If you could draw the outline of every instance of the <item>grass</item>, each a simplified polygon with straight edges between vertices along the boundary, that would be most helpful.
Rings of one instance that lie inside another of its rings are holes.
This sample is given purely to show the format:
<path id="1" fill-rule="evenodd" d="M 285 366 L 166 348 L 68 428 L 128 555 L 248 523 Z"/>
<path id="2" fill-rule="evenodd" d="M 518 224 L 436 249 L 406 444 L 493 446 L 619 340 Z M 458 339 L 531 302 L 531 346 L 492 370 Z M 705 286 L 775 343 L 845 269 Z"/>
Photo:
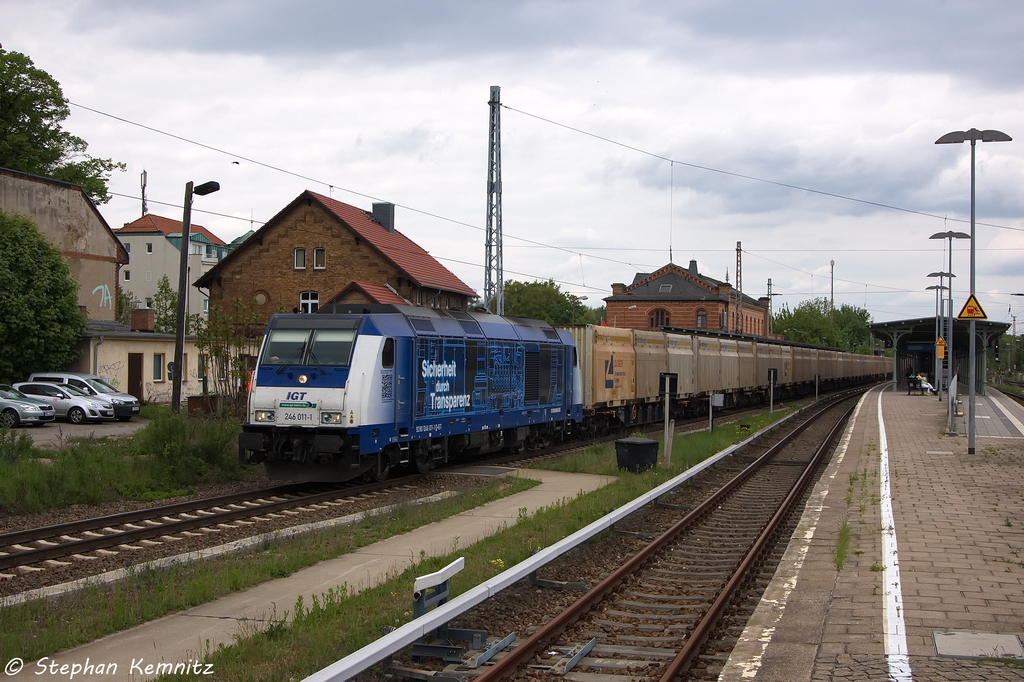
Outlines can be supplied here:
<path id="1" fill-rule="evenodd" d="M 7 660 L 15 656 L 32 660 L 174 612 L 189 608 L 266 581 L 287 576 L 320 561 L 354 551 L 358 548 L 478 506 L 492 500 L 533 487 L 537 482 L 512 476 L 496 480 L 486 486 L 427 505 L 404 505 L 388 514 L 369 517 L 358 524 L 319 532 L 284 542 L 268 543 L 257 550 L 158 570 L 142 570 L 113 585 L 91 587 L 57 599 L 28 602 L 0 610 L 0 659 Z"/>
<path id="2" fill-rule="evenodd" d="M 237 463 L 237 436 L 241 427 L 234 421 L 191 419 L 164 408 L 146 406 L 143 411 L 152 421 L 131 437 L 120 439 L 86 439 L 64 442 L 56 451 L 34 447 L 31 437 L 21 429 L 0 429 L 0 511 L 11 513 L 30 513 L 77 504 L 96 504 L 121 498 L 145 500 L 155 500 L 189 493 L 195 484 L 240 478 L 242 474 Z"/>
<path id="3" fill-rule="evenodd" d="M 702 431 L 673 436 L 672 459 L 674 467 L 680 472 L 700 462 L 708 456 L 745 439 L 752 433 L 788 415 L 790 410 L 777 410 L 773 413 L 767 413 L 742 419 L 747 429 L 742 428 L 739 423 L 719 423 L 713 432 Z M 537 468 L 568 472 L 617 476 L 620 472 L 617 467 L 614 443 L 603 443 L 586 448 L 575 454 L 547 462 L 543 461 L 530 465 Z"/>
<path id="4" fill-rule="evenodd" d="M 851 527 L 845 518 L 843 520 L 837 532 L 837 538 L 833 561 L 838 571 L 843 570 L 848 553 L 852 532 Z"/>

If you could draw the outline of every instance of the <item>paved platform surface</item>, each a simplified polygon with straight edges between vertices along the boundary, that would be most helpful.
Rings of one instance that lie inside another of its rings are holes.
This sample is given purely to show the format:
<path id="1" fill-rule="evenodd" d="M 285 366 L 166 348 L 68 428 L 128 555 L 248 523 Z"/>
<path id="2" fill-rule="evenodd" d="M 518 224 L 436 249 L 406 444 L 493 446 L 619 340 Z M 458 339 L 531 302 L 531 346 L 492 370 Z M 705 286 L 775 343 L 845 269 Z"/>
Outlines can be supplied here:
<path id="1" fill-rule="evenodd" d="M 474 544 L 505 526 L 515 524 L 523 509 L 530 513 L 603 486 L 614 478 L 604 476 L 524 469 L 515 474 L 541 481 L 534 488 L 481 506 L 400 536 L 393 537 L 332 560 L 325 561 L 281 579 L 272 581 L 223 598 L 54 655 L 44 665 L 55 661 L 58 665 L 83 666 L 73 679 L 85 682 L 117 680 L 141 681 L 155 678 L 157 673 L 146 674 L 146 665 L 202 660 L 203 651 L 216 648 L 220 643 L 233 644 L 235 633 L 251 631 L 251 620 L 261 620 L 293 611 L 296 600 L 301 594 L 308 605 L 313 595 L 319 595 L 332 588 L 347 585 L 350 591 L 358 591 L 377 584 L 406 569 L 414 558 L 447 554 L 455 548 Z M 38 662 L 27 662 L 19 674 L 4 676 L 12 680 L 68 680 L 70 671 L 40 674 Z M 117 663 L 117 675 L 111 675 L 98 667 Z M 87 663 L 93 665 L 93 674 L 82 672 Z M 491 467 L 487 473 L 500 473 L 500 469 Z M 216 679 L 215 673 L 206 679 Z"/>
<path id="2" fill-rule="evenodd" d="M 1024 633 L 1024 408 L 996 391 L 977 398 L 976 454 L 967 455 L 967 435 L 946 436 L 946 406 L 935 398 L 876 389 L 865 395 L 836 455 L 816 487 L 781 567 L 721 676 L 722 681 L 818 682 L 876 680 L 1024 680 L 1024 669 L 993 658 L 1017 653 Z M 835 565 L 837 542 L 844 521 L 852 533 L 841 571 Z M 967 434 L 963 416 L 957 420 L 959 433 Z M 885 476 L 892 496 L 886 501 Z"/>

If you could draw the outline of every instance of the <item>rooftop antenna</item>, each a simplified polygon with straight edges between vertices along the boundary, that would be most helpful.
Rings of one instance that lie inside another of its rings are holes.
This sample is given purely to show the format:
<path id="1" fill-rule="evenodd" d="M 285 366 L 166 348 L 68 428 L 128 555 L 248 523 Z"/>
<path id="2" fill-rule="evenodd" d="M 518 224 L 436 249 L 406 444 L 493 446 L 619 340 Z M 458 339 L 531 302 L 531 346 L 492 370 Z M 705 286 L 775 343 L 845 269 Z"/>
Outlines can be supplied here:
<path id="1" fill-rule="evenodd" d="M 500 86 L 490 86 L 489 146 L 487 192 L 487 204 L 485 260 L 484 307 L 496 315 L 504 315 L 504 296 L 501 209 L 500 115 Z"/>
<path id="2" fill-rule="evenodd" d="M 146 170 L 142 170 L 140 181 L 141 185 L 142 211 L 142 216 L 148 215 L 148 210 L 146 194 L 147 186 L 147 178 L 148 178 Z"/>

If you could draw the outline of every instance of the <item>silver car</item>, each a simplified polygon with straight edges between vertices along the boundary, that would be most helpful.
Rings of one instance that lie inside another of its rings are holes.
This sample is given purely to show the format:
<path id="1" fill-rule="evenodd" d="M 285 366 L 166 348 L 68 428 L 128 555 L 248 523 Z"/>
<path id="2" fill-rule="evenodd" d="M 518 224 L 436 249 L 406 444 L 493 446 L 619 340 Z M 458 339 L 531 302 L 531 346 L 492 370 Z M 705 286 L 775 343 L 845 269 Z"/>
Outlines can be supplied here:
<path id="1" fill-rule="evenodd" d="M 75 425 L 90 421 L 114 420 L 115 416 L 112 404 L 98 396 L 91 396 L 71 385 L 60 385 L 42 382 L 23 382 L 14 384 L 14 388 L 31 397 L 51 404 L 54 408 L 57 417 L 64 419 Z"/>
<path id="2" fill-rule="evenodd" d="M 10 385 L 0 384 L 0 427 L 7 428 L 13 428 L 23 423 L 41 425 L 55 420 L 55 412 L 52 406 L 25 395 Z"/>

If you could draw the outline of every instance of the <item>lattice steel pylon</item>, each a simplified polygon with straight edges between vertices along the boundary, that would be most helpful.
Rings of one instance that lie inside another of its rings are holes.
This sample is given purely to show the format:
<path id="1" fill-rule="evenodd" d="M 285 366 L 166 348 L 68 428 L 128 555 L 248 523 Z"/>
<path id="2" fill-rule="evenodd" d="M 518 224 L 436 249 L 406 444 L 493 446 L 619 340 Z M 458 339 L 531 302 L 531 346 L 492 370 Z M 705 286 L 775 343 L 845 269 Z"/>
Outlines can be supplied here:
<path id="1" fill-rule="evenodd" d="M 500 104 L 500 86 L 491 86 L 490 91 L 489 152 L 488 163 L 485 259 L 484 304 L 491 313 L 504 315 L 503 247 L 502 242 L 501 203 Z"/>
<path id="2" fill-rule="evenodd" d="M 741 241 L 736 241 L 736 256 L 735 287 L 738 294 L 737 305 L 737 333 L 744 333 L 743 314 L 742 263 L 742 252 Z"/>

